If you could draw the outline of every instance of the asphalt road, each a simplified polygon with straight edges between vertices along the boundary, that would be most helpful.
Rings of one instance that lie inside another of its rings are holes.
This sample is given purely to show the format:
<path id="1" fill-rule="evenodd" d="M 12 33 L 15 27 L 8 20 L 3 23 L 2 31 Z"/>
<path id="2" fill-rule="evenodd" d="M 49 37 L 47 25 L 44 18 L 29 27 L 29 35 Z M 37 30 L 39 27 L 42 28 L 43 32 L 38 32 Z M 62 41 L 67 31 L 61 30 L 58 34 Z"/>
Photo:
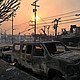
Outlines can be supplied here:
<path id="1" fill-rule="evenodd" d="M 20 70 L 17 68 L 13 66 L 10 66 L 10 64 L 1 59 L 0 60 L 0 80 L 40 80 L 28 74 L 21 70 Z"/>

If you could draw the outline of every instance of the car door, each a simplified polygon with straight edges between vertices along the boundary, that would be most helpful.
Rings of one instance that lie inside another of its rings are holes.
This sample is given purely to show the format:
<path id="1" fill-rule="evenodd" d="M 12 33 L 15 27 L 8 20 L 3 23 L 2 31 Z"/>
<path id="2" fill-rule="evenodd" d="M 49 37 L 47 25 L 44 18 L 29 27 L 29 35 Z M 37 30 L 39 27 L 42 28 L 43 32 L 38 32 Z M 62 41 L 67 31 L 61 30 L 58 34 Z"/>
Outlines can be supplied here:
<path id="1" fill-rule="evenodd" d="M 13 57 L 18 60 L 20 59 L 20 44 L 16 43 L 13 45 Z"/>
<path id="2" fill-rule="evenodd" d="M 45 55 L 45 51 L 42 45 L 40 44 L 34 44 L 33 49 L 33 55 L 32 59 L 33 63 L 32 62 L 33 70 L 34 71 L 38 73 L 44 72 L 46 69 L 46 62 Z"/>
<path id="3" fill-rule="evenodd" d="M 25 56 L 26 52 L 25 54 L 26 48 L 26 44 L 22 44 L 21 47 L 20 56 L 20 60 L 21 64 L 25 66 L 26 54 Z"/>
<path id="4" fill-rule="evenodd" d="M 26 61 L 25 65 L 27 68 L 31 68 L 32 70 L 32 44 L 27 44 L 26 49 L 26 54 L 25 52 L 26 57 Z"/>

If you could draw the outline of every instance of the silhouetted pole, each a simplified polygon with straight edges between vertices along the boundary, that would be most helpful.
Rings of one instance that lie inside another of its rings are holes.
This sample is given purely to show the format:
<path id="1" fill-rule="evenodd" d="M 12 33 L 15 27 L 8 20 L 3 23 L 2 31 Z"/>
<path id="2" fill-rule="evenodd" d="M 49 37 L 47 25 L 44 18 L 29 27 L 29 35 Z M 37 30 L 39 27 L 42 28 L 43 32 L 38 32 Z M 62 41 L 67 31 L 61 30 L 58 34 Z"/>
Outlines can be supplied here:
<path id="1" fill-rule="evenodd" d="M 34 26 L 35 24 L 34 29 L 34 35 L 35 33 L 34 41 L 36 41 L 36 13 L 37 9 L 36 8 L 40 6 L 36 5 L 36 2 L 39 0 L 37 0 L 33 2 L 34 3 L 30 5 L 34 6 L 33 13 L 34 11 L 35 19 L 34 24 L 35 22 Z"/>
<path id="2" fill-rule="evenodd" d="M 5 39 L 5 44 L 6 42 L 6 30 L 4 31 Z"/>
<path id="3" fill-rule="evenodd" d="M 1 29 L 0 36 L 0 44 L 2 41 L 2 28 L 0 28 Z"/>
<path id="4" fill-rule="evenodd" d="M 14 16 L 12 12 L 12 14 L 12 45 L 13 43 L 13 18 Z"/>
<path id="5" fill-rule="evenodd" d="M 34 29 L 35 37 L 34 41 L 36 41 L 36 10 L 37 12 L 36 5 L 36 1 L 35 4 L 35 12 L 34 10 L 35 14 L 35 28 Z"/>
<path id="6" fill-rule="evenodd" d="M 61 18 L 57 18 L 59 19 L 56 19 L 52 22 L 54 22 L 54 26 L 53 26 L 55 30 L 55 38 L 57 38 L 57 31 L 58 23 Z"/>
<path id="7" fill-rule="evenodd" d="M 48 37 L 49 35 L 50 24 L 47 28 L 48 33 Z"/>
<path id="8" fill-rule="evenodd" d="M 20 35 L 20 31 L 19 34 L 19 43 L 20 41 L 21 36 Z"/>
<path id="9" fill-rule="evenodd" d="M 46 29 L 46 26 L 44 26 L 44 36 L 46 33 L 45 34 Z"/>

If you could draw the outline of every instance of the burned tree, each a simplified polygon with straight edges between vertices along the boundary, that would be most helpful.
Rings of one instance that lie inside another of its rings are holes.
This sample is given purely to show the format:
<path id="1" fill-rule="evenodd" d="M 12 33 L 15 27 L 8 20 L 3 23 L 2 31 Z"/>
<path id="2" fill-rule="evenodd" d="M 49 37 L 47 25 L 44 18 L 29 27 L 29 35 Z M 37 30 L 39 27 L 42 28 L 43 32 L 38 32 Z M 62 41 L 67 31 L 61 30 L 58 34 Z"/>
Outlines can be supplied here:
<path id="1" fill-rule="evenodd" d="M 9 19 L 13 14 L 13 12 L 14 12 L 18 9 L 20 4 L 20 0 L 0 0 L 0 23 L 4 22 L 4 21 Z"/>

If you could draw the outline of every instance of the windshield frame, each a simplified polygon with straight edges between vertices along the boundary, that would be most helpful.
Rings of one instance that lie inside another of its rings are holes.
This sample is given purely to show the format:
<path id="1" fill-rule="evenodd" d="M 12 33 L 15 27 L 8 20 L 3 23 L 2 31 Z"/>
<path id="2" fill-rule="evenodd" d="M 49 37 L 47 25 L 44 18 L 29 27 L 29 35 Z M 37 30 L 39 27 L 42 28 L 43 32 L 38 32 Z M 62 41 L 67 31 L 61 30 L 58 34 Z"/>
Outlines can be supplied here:
<path id="1" fill-rule="evenodd" d="M 49 54 L 58 54 L 61 53 L 59 54 L 66 52 L 67 51 L 71 51 L 67 48 L 66 44 L 65 46 L 62 42 L 50 42 L 48 43 L 44 43 L 46 49 Z M 56 44 L 62 44 L 60 45 L 64 47 L 64 50 L 62 51 L 57 51 Z M 53 49 L 51 48 L 54 47 Z M 53 50 L 54 49 L 56 50 Z"/>

